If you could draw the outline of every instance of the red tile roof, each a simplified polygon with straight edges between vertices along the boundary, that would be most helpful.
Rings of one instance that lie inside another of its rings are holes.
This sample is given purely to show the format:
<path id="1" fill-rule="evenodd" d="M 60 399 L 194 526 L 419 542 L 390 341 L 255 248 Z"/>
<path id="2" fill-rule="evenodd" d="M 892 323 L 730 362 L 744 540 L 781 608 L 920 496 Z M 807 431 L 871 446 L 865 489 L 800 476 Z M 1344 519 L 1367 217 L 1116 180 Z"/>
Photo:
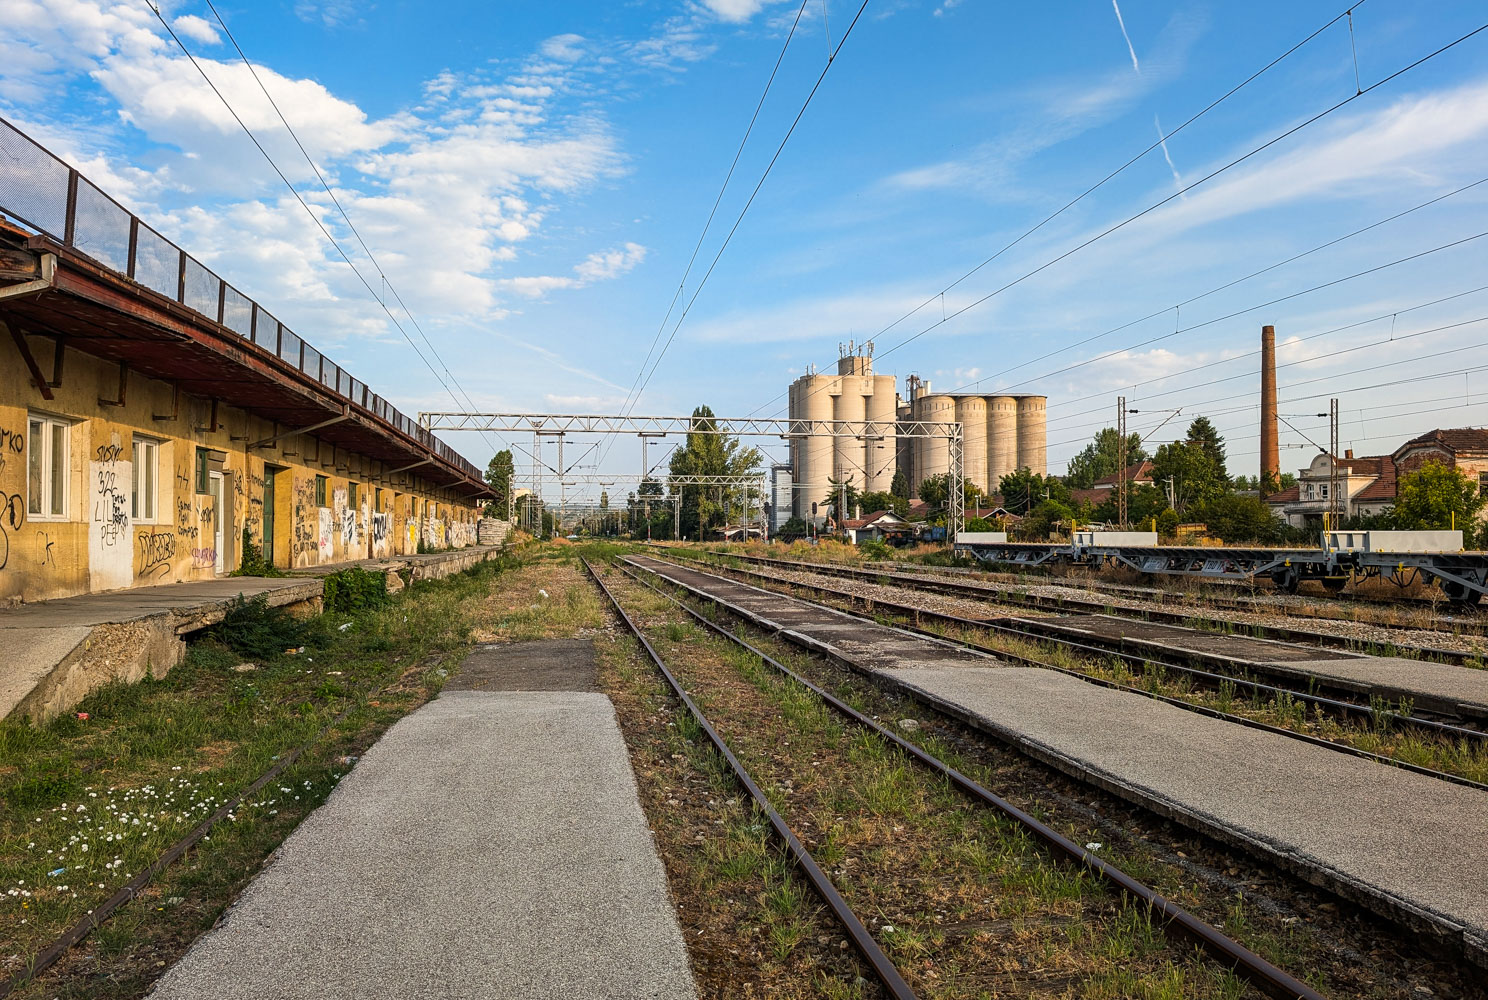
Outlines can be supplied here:
<path id="1" fill-rule="evenodd" d="M 1153 466 L 1151 461 L 1145 460 L 1130 466 L 1125 470 L 1128 482 L 1148 483 L 1152 481 L 1151 473 Z M 1117 472 L 1093 481 L 1093 487 L 1098 487 L 1103 484 L 1110 488 L 1114 488 L 1118 479 Z"/>
<path id="2" fill-rule="evenodd" d="M 1456 429 L 1436 429 L 1412 439 L 1397 449 L 1396 454 L 1413 447 L 1428 446 L 1437 446 L 1454 453 L 1463 451 L 1488 452 L 1488 428 L 1458 428 Z"/>
<path id="3" fill-rule="evenodd" d="M 1283 504 L 1297 501 L 1300 496 L 1300 484 L 1295 484 L 1265 498 L 1267 503 L 1274 504 Z"/>
<path id="4" fill-rule="evenodd" d="M 1377 478 L 1352 498 L 1354 502 L 1378 502 L 1384 500 L 1394 500 L 1397 493 L 1397 471 L 1393 458 L 1382 455 L 1378 460 L 1379 464 L 1379 474 Z"/>

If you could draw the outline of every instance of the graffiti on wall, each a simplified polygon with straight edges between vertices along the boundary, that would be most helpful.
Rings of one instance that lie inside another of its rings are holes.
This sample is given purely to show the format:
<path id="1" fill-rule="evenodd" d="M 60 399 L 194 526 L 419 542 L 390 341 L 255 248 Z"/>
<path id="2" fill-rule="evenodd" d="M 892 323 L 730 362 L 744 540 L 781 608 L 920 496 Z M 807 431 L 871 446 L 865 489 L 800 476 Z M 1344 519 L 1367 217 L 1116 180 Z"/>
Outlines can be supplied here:
<path id="1" fill-rule="evenodd" d="M 194 567 L 202 568 L 214 568 L 217 560 L 217 549 L 209 547 L 203 548 L 193 548 L 190 552 Z"/>
<path id="2" fill-rule="evenodd" d="M 26 510 L 24 500 L 20 494 L 0 495 L 0 500 L 4 505 L 3 512 L 0 512 L 0 570 L 4 569 L 8 563 L 10 551 L 10 532 L 17 530 L 25 524 Z"/>
<path id="3" fill-rule="evenodd" d="M 90 512 L 89 551 L 90 589 L 94 591 L 125 588 L 132 584 L 134 573 L 133 547 L 130 532 L 128 493 L 133 463 L 114 458 L 110 460 L 94 460 L 89 463 Z M 116 456 L 123 453 L 116 439 L 112 445 L 100 446 L 95 455 Z"/>
<path id="4" fill-rule="evenodd" d="M 294 482 L 293 526 L 292 539 L 292 560 L 295 567 L 314 565 L 318 558 L 318 538 L 313 517 L 315 507 L 314 482 L 307 478 L 296 478 Z"/>
<path id="5" fill-rule="evenodd" d="M 5 472 L 10 455 L 20 456 L 24 454 L 24 439 L 23 433 L 0 429 L 0 473 Z"/>
<path id="6" fill-rule="evenodd" d="M 37 562 L 43 567 L 56 567 L 54 548 L 55 543 L 48 532 L 39 529 L 36 533 L 37 555 Z M 9 513 L 7 509 L 7 523 L 9 519 Z M 5 565 L 0 561 L 0 569 Z M 0 528 L 1 533 L 4 528 Z"/>
<path id="7" fill-rule="evenodd" d="M 414 518 L 410 517 L 405 524 L 404 554 L 412 554 L 418 551 L 418 526 L 417 522 Z"/>
<path id="8" fill-rule="evenodd" d="M 382 558 L 389 555 L 390 539 L 392 528 L 392 515 L 388 513 L 375 513 L 370 513 L 370 532 L 372 547 L 372 554 L 374 558 Z"/>
<path id="9" fill-rule="evenodd" d="M 328 508 L 318 508 L 318 560 L 322 563 L 330 562 L 333 557 L 333 511 Z"/>
<path id="10" fill-rule="evenodd" d="M 156 531 L 152 530 L 138 535 L 136 541 L 139 565 L 137 573 L 138 577 L 158 578 L 170 575 L 171 569 L 170 564 L 176 553 L 176 536 L 168 530 Z"/>

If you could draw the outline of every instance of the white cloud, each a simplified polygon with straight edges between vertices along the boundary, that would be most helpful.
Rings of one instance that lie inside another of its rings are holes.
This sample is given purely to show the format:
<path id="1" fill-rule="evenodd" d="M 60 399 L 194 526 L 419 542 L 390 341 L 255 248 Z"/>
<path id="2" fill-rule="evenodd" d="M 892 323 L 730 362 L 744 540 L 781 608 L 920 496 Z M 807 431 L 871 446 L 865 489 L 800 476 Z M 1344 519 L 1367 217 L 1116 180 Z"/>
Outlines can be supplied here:
<path id="1" fill-rule="evenodd" d="M 584 47 L 585 39 L 581 35 L 570 33 L 554 36 L 544 41 L 540 47 L 540 52 L 546 57 L 572 63 L 582 58 L 585 53 Z"/>
<path id="2" fill-rule="evenodd" d="M 732 23 L 742 23 L 749 20 L 765 6 L 765 0 L 702 0 L 703 6 L 720 20 Z"/>
<path id="3" fill-rule="evenodd" d="M 962 0 L 945 0 L 942 4 L 934 10 L 933 16 L 938 17 L 943 17 L 945 13 L 961 5 Z"/>
<path id="4" fill-rule="evenodd" d="M 546 276 L 516 277 L 502 280 L 503 285 L 524 296 L 536 298 L 554 290 L 582 288 L 596 281 L 613 279 L 634 269 L 646 258 L 646 248 L 633 242 L 627 242 L 623 247 L 592 253 L 585 260 L 574 266 L 572 276 Z"/>
<path id="5" fill-rule="evenodd" d="M 350 0 L 297 0 L 294 8 L 296 16 L 307 22 L 314 22 L 318 21 L 327 27 L 337 27 L 360 20 L 358 13 L 360 5 Z"/>
<path id="6" fill-rule="evenodd" d="M 210 45 L 220 44 L 221 40 L 216 28 L 202 17 L 195 15 L 184 15 L 172 20 L 172 26 L 177 33 L 200 43 Z"/>
<path id="7" fill-rule="evenodd" d="M 1179 232 L 1265 209 L 1316 198 L 1350 198 L 1407 184 L 1435 183 L 1436 175 L 1426 163 L 1447 174 L 1456 164 L 1480 159 L 1488 133 L 1488 81 L 1480 80 L 1440 92 L 1403 97 L 1382 110 L 1358 114 L 1310 136 L 1296 148 L 1248 169 L 1241 167 L 1190 193 L 1185 201 L 1171 203 L 1144 220 L 1145 231 L 1164 240 Z"/>

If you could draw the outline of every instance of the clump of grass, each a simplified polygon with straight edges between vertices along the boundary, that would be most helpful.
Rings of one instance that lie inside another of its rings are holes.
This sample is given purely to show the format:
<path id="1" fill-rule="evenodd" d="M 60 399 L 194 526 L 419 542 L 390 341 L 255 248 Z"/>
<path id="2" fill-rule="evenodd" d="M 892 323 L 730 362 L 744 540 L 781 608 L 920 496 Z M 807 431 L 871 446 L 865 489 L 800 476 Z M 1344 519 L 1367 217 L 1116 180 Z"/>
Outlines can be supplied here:
<path id="1" fill-rule="evenodd" d="M 221 622 L 205 630 L 204 638 L 213 640 L 243 656 L 252 659 L 266 659 L 281 655 L 287 650 L 308 644 L 319 636 L 319 630 L 308 620 L 295 618 L 283 608 L 268 605 L 268 593 L 261 593 L 247 599 L 241 593 L 236 597 Z"/>

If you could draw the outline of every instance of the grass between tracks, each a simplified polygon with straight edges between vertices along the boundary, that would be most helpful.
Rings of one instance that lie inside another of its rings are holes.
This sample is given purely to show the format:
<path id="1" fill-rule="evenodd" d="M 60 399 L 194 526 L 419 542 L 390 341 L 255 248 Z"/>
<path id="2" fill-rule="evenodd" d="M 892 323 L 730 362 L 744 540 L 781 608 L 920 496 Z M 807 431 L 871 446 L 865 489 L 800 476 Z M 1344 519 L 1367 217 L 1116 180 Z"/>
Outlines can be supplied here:
<path id="1" fill-rule="evenodd" d="M 536 627 L 527 607 L 504 609 L 490 598 L 493 581 L 517 560 L 507 556 L 446 579 L 416 583 L 384 606 L 349 616 L 322 615 L 310 622 L 303 653 L 280 652 L 251 661 L 214 639 L 190 643 L 186 661 L 163 678 L 108 686 L 89 695 L 73 712 L 43 725 L 0 721 L 0 979 L 25 971 L 32 957 L 278 760 L 311 739 L 310 748 L 273 783 L 258 792 L 59 963 L 16 995 L 29 998 L 118 998 L 139 996 L 216 918 L 302 818 L 319 805 L 360 753 L 396 720 L 434 695 L 469 646 L 473 628 Z"/>
<path id="2" fill-rule="evenodd" d="M 1373 713 L 1368 722 L 1340 719 L 1285 692 L 1273 696 L 1247 693 L 1235 685 L 1201 686 L 1189 675 L 1156 664 L 1134 665 L 1120 659 L 1079 653 L 1058 644 L 1001 635 L 986 629 L 946 625 L 930 620 L 917 624 L 935 634 L 1039 661 L 1087 675 L 1315 737 L 1481 783 L 1488 783 L 1488 747 L 1482 743 L 1440 737 L 1394 725 L 1387 712 L 1410 715 L 1414 709 L 1410 700 L 1377 699 L 1372 703 Z M 872 617 L 888 625 L 908 621 L 905 617 L 874 610 L 871 599 L 861 598 L 852 601 L 816 591 L 808 596 L 815 600 Z M 746 582 L 785 592 L 786 582 L 770 583 L 751 577 Z M 893 595 L 898 603 L 913 603 L 917 592 L 904 590 Z M 758 571 L 736 565 L 727 567 L 745 572 Z M 1254 679 L 1242 674 L 1238 679 Z"/>
<path id="3" fill-rule="evenodd" d="M 880 737 L 840 720 L 816 696 L 724 640 L 680 619 L 680 614 L 656 594 L 612 573 L 610 584 L 724 736 L 922 997 L 977 998 L 998 996 L 1119 997 L 1238 997 L 1250 993 L 1231 973 L 1168 941 L 1143 907 L 1128 906 L 1085 871 L 1055 861 L 1016 825 L 958 793 L 943 780 L 908 760 Z M 841 931 L 818 932 L 819 914 L 810 888 L 799 884 L 771 898 L 770 957 L 788 962 L 797 949 L 829 946 Z M 698 860 L 700 880 L 727 879 L 737 863 L 755 864 L 763 846 L 741 856 L 730 849 L 731 837 Z M 691 744 L 703 739 L 686 721 L 674 718 L 676 736 Z M 719 798 L 728 790 L 712 785 L 708 793 Z"/>

